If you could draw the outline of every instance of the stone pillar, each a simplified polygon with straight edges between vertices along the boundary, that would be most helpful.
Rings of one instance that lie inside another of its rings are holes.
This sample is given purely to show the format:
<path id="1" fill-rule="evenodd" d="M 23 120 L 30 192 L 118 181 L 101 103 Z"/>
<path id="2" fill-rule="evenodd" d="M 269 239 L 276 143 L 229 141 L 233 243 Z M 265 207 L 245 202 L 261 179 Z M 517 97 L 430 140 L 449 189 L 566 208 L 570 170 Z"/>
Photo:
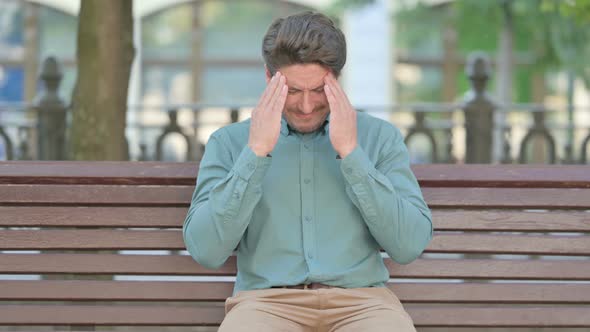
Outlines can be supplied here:
<path id="1" fill-rule="evenodd" d="M 463 109 L 465 118 L 466 140 L 466 148 L 465 163 L 491 163 L 492 159 L 492 149 L 494 122 L 494 112 L 497 108 L 496 102 L 485 92 L 487 83 L 490 79 L 491 67 L 489 59 L 486 54 L 479 52 L 475 52 L 469 55 L 466 67 L 466 73 L 471 83 L 471 88 L 464 100 Z"/>
<path id="2" fill-rule="evenodd" d="M 44 88 L 40 95 L 35 99 L 34 108 L 37 113 L 37 152 L 39 160 L 62 160 L 66 159 L 66 123 L 67 109 L 65 104 L 58 94 L 59 86 L 63 76 L 60 66 L 54 57 L 48 57 L 43 61 L 40 77 Z"/>

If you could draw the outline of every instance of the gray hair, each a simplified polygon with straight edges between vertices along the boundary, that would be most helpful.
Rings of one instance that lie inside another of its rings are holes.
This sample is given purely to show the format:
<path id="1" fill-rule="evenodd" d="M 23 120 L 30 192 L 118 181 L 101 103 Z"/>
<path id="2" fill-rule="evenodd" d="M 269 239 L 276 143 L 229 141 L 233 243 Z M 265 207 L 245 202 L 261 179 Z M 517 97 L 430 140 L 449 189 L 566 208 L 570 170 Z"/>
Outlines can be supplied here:
<path id="1" fill-rule="evenodd" d="M 262 47 L 263 58 L 268 69 L 273 76 L 280 67 L 296 64 L 306 64 L 313 63 L 325 66 L 331 69 L 334 75 L 338 77 L 346 61 L 346 42 L 344 34 L 338 29 L 330 18 L 322 14 L 308 11 L 277 19 L 271 24 L 263 40 Z"/>

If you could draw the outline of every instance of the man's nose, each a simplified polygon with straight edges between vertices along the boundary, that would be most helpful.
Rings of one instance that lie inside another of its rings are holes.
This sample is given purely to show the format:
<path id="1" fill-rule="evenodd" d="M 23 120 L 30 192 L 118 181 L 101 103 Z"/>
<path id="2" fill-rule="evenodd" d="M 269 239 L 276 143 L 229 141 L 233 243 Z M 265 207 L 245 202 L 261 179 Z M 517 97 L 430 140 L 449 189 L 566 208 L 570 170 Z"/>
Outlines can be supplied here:
<path id="1" fill-rule="evenodd" d="M 308 114 L 312 112 L 313 110 L 313 106 L 311 102 L 309 92 L 305 91 L 303 92 L 302 109 L 303 113 Z"/>

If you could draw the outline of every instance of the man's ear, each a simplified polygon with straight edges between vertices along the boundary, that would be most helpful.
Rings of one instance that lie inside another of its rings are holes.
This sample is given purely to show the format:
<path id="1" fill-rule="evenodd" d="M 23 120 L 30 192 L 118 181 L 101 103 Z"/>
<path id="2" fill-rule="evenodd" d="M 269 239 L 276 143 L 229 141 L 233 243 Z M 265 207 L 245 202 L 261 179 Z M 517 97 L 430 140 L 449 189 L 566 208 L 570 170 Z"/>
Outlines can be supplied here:
<path id="1" fill-rule="evenodd" d="M 269 70 L 266 64 L 264 65 L 265 71 L 265 75 L 266 83 L 268 84 L 270 81 L 272 77 L 272 75 Z"/>

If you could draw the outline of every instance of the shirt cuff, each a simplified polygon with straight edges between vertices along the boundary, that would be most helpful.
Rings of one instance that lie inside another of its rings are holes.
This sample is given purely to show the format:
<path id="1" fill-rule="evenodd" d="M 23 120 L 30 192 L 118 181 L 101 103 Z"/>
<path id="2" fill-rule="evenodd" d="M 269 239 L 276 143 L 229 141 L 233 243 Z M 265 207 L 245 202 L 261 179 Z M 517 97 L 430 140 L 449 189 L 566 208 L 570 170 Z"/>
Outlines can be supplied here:
<path id="1" fill-rule="evenodd" d="M 369 173 L 374 167 L 372 162 L 362 148 L 358 144 L 357 147 L 348 155 L 342 160 L 341 165 L 341 170 L 345 179 L 352 185 L 356 184 L 366 179 Z"/>
<path id="2" fill-rule="evenodd" d="M 259 157 L 252 151 L 247 144 L 243 149 L 235 163 L 233 169 L 238 176 L 246 181 L 256 183 L 261 182 L 265 174 L 271 163 L 272 157 Z"/>

